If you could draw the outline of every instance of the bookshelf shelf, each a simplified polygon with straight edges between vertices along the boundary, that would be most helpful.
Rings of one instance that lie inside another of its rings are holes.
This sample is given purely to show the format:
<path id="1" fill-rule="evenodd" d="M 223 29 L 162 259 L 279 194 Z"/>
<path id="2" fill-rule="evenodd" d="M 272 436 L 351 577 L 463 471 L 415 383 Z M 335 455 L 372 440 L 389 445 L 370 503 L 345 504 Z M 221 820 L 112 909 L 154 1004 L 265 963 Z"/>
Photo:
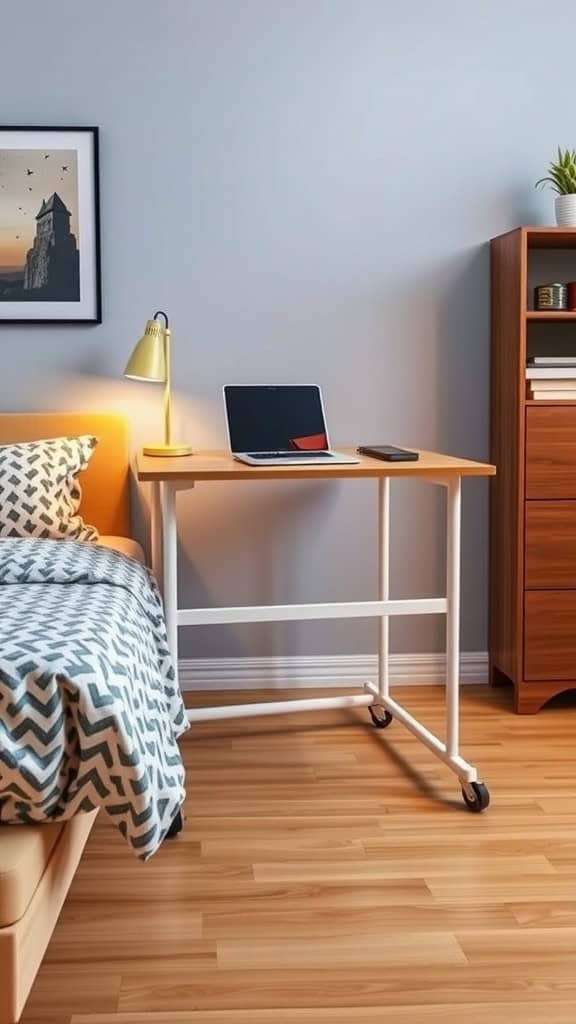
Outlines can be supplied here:
<path id="1" fill-rule="evenodd" d="M 550 322 L 559 321 L 561 322 L 572 321 L 576 322 L 576 311 L 542 311 L 528 310 L 526 313 L 526 320 L 540 322 Z"/>
<path id="2" fill-rule="evenodd" d="M 543 406 L 550 407 L 548 406 L 557 407 L 565 407 L 576 406 L 576 400 L 542 400 L 526 399 L 525 404 L 528 406 L 542 407 Z"/>
<path id="3" fill-rule="evenodd" d="M 576 228 L 570 228 L 539 226 L 530 226 L 513 230 L 508 234 L 522 238 L 522 243 L 528 250 L 541 248 L 548 249 L 574 249 L 576 245 Z"/>

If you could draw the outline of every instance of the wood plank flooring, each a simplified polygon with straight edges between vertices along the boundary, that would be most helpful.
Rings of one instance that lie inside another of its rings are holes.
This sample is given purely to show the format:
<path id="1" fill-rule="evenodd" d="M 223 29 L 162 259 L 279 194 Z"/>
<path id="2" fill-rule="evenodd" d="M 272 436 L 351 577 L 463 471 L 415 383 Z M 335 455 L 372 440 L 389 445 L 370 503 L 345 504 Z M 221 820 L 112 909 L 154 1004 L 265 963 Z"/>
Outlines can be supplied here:
<path id="1" fill-rule="evenodd" d="M 565 698 L 532 718 L 512 715 L 510 692 L 468 687 L 463 692 L 463 752 L 480 767 L 494 803 L 484 816 L 465 810 L 456 780 L 397 723 L 382 733 L 372 728 L 364 709 L 195 725 L 182 742 L 189 775 L 186 830 L 147 865 L 138 864 L 102 815 L 96 823 L 24 1015 L 23 1024 L 454 1024 L 573 1024 L 576 1020 L 576 701 Z M 405 688 L 401 698 L 436 730 L 442 731 L 441 691 L 435 688 Z M 237 695 L 221 694 L 218 701 L 237 699 Z"/>

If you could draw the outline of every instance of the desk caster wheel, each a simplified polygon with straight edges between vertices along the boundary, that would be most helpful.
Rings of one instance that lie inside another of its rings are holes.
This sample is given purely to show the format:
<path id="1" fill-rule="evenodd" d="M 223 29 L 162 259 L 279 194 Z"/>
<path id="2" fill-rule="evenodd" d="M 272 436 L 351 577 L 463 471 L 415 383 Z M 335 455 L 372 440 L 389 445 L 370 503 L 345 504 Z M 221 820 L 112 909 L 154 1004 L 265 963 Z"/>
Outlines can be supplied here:
<path id="1" fill-rule="evenodd" d="M 393 720 L 393 716 L 386 710 L 379 705 L 375 705 L 368 708 L 373 725 L 379 729 L 387 728 Z"/>
<path id="2" fill-rule="evenodd" d="M 480 813 L 488 807 L 490 802 L 490 795 L 488 790 L 484 783 L 478 782 L 465 783 L 462 788 L 462 795 L 467 808 L 474 813 Z"/>
<path id="3" fill-rule="evenodd" d="M 171 825 L 166 835 L 166 839 L 171 839 L 177 836 L 183 829 L 183 820 L 181 812 L 179 811 L 176 816 L 173 820 Z"/>

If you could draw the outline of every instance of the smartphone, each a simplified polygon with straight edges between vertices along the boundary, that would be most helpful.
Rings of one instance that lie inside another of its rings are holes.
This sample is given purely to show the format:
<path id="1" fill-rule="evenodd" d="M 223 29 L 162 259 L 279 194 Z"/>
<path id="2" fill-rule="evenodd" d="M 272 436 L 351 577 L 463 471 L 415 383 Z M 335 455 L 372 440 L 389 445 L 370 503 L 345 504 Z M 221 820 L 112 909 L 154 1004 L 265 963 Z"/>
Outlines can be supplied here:
<path id="1" fill-rule="evenodd" d="M 357 449 L 358 453 L 366 455 L 374 458 L 392 462 L 401 461 L 417 461 L 420 455 L 416 452 L 403 449 L 389 445 L 376 445 L 374 446 L 359 446 Z"/>

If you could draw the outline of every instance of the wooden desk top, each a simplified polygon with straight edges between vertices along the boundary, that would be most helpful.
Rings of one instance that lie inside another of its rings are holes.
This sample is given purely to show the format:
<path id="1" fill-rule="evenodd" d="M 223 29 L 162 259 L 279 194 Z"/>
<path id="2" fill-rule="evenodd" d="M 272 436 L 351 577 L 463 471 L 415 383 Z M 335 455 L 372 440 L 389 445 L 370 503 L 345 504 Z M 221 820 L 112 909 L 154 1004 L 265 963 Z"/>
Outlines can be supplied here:
<path id="1" fill-rule="evenodd" d="M 494 476 L 497 468 L 489 464 L 467 460 L 427 451 L 419 451 L 420 459 L 415 462 L 386 462 L 360 455 L 358 464 L 267 466 L 253 467 L 234 460 L 228 451 L 216 450 L 211 451 L 199 451 L 192 456 L 166 457 L 145 456 L 140 452 L 137 457 L 137 476 L 140 481 L 209 481 L 224 480 L 333 479 L 395 477 L 431 478 L 457 476 Z M 355 454 L 355 450 L 342 448 L 343 453 Z"/>

